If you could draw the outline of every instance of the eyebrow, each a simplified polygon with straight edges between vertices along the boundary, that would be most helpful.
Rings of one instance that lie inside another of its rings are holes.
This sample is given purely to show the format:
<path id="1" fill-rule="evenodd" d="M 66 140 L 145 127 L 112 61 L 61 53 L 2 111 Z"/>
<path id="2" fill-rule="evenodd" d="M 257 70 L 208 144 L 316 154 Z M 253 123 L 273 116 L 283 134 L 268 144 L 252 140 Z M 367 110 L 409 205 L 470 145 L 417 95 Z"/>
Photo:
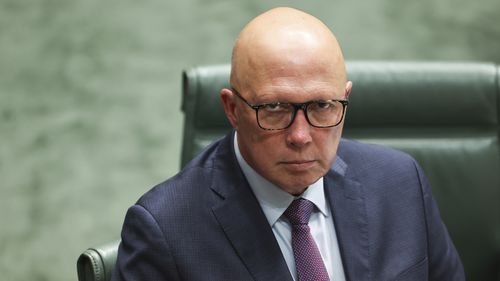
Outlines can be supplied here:
<path id="1" fill-rule="evenodd" d="M 268 101 L 264 101 L 260 102 L 252 103 L 242 96 L 240 92 L 233 87 L 230 88 L 239 96 L 239 97 L 244 99 L 245 101 L 253 106 L 257 106 L 271 104 L 304 104 L 313 102 L 328 101 L 344 101 L 347 99 L 337 98 L 329 98 L 323 99 L 325 98 L 313 99 L 307 100 L 303 102 L 299 102 L 283 101 L 276 99 Z M 269 94 L 264 94 L 264 100 L 266 100 L 266 96 L 271 95 Z"/>

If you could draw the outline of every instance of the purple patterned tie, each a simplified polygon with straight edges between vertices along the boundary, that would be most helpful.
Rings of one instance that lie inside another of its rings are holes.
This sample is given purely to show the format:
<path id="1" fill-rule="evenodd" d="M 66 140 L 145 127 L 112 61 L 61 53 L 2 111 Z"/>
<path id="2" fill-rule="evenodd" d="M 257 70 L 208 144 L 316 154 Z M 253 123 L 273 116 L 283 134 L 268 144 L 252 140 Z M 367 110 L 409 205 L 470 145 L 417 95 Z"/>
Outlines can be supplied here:
<path id="1" fill-rule="evenodd" d="M 289 220 L 292 225 L 292 244 L 298 277 L 298 281 L 330 281 L 329 277 L 318 248 L 310 232 L 308 222 L 314 207 L 313 203 L 305 199 L 300 198 L 293 201 L 284 213 L 284 216 Z"/>

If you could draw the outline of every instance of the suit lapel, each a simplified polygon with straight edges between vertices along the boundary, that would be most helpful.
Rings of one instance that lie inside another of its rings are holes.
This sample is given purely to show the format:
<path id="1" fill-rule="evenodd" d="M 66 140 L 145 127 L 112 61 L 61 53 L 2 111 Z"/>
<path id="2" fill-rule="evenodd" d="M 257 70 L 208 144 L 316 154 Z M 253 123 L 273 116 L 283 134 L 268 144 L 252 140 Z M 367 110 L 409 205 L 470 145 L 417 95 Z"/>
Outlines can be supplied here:
<path id="1" fill-rule="evenodd" d="M 238 165 L 233 152 L 233 139 L 231 134 L 222 141 L 214 165 L 214 179 L 211 187 L 220 199 L 215 202 L 212 208 L 213 213 L 226 235 L 228 239 L 252 276 L 255 281 L 280 281 L 293 280 L 271 228 L 257 200 L 251 190 Z"/>
<path id="2" fill-rule="evenodd" d="M 348 178 L 347 165 L 338 155 L 333 168 L 325 177 L 325 188 L 327 199 L 331 207 L 340 250 L 347 280 L 370 280 L 369 263 L 369 243 L 367 219 L 364 197 L 361 184 L 354 179 Z"/>

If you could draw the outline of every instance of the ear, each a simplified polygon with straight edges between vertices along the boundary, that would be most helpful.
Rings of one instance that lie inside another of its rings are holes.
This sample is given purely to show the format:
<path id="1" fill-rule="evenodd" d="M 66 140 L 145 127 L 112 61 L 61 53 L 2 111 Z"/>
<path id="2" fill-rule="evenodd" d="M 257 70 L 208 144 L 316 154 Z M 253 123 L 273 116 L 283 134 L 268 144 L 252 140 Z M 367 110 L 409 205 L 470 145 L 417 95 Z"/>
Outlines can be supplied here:
<path id="1" fill-rule="evenodd" d="M 234 95 L 232 91 L 230 89 L 224 88 L 220 91 L 220 96 L 223 107 L 226 115 L 233 128 L 238 129 L 238 118 L 236 106 L 234 99 Z"/>
<path id="2" fill-rule="evenodd" d="M 348 99 L 350 94 L 351 94 L 352 88 L 352 83 L 351 81 L 347 81 L 345 89 L 345 99 Z"/>

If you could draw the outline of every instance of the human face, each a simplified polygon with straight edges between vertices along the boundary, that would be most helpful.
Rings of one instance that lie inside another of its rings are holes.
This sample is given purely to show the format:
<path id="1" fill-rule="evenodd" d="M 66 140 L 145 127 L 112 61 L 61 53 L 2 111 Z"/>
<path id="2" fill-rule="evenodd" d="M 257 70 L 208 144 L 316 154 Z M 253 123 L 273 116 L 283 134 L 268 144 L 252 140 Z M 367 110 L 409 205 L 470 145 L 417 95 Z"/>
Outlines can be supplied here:
<path id="1" fill-rule="evenodd" d="M 302 193 L 306 188 L 328 172 L 335 157 L 341 135 L 343 123 L 331 128 L 315 128 L 308 123 L 302 110 L 298 111 L 294 121 L 287 129 L 275 131 L 263 130 L 258 126 L 254 110 L 249 107 L 239 98 L 232 96 L 230 101 L 234 103 L 234 120 L 228 115 L 238 133 L 238 143 L 242 156 L 252 168 L 265 178 L 291 194 L 297 195 Z M 350 82 L 339 82 L 327 71 L 315 71 L 297 74 L 278 71 L 266 77 L 258 77 L 250 88 L 240 92 L 251 103 L 286 102 L 301 103 L 313 100 L 346 99 L 350 90 Z M 230 90 L 226 89 L 227 95 L 235 95 Z"/>

